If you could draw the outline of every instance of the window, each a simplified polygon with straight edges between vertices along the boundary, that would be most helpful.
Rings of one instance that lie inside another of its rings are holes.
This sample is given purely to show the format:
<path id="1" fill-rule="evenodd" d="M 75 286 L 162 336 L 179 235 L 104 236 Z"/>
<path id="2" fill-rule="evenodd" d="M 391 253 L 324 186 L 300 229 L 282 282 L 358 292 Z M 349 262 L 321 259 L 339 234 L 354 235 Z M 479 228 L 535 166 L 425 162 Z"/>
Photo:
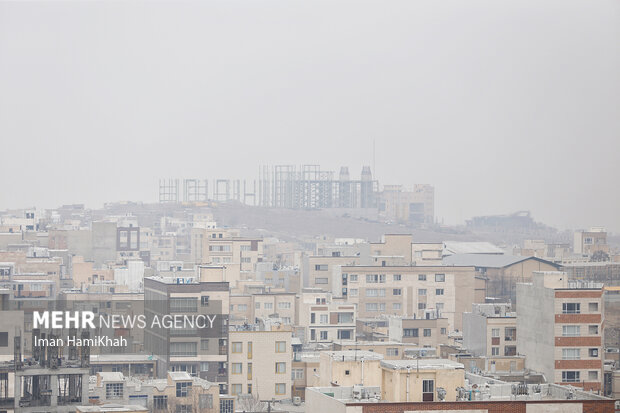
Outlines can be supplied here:
<path id="1" fill-rule="evenodd" d="M 419 329 L 417 328 L 407 328 L 403 329 L 403 336 L 406 337 L 418 337 L 419 335 Z"/>
<path id="2" fill-rule="evenodd" d="M 275 365 L 275 373 L 280 374 L 286 373 L 286 363 L 284 362 L 276 362 Z"/>
<path id="3" fill-rule="evenodd" d="M 176 383 L 176 397 L 187 397 L 189 393 L 189 388 L 190 390 L 192 382 L 180 382 Z"/>
<path id="4" fill-rule="evenodd" d="M 252 394 L 252 385 L 253 384 L 249 383 L 247 385 L 247 390 L 248 394 Z"/>
<path id="5" fill-rule="evenodd" d="M 418 274 L 418 280 L 421 281 L 426 281 L 427 277 L 426 279 L 426 274 Z"/>
<path id="6" fill-rule="evenodd" d="M 569 383 L 581 382 L 580 381 L 580 372 L 578 371 L 563 371 L 562 374 L 562 382 Z"/>
<path id="7" fill-rule="evenodd" d="M 597 335 L 599 330 L 597 325 L 590 325 L 588 329 L 589 335 Z"/>
<path id="8" fill-rule="evenodd" d="M 201 339 L 201 351 L 208 351 L 209 349 L 209 340 L 207 339 Z"/>
<path id="9" fill-rule="evenodd" d="M 252 380 L 253 368 L 253 364 L 251 363 L 247 363 L 247 380 Z"/>
<path id="10" fill-rule="evenodd" d="M 435 282 L 445 282 L 445 274 L 435 274 Z"/>
<path id="11" fill-rule="evenodd" d="M 358 296 L 358 289 L 349 289 L 349 296 Z"/>
<path id="12" fill-rule="evenodd" d="M 564 314 L 575 314 L 580 313 L 580 303 L 563 303 L 562 306 L 562 310 Z"/>
<path id="13" fill-rule="evenodd" d="M 598 312 L 598 303 L 594 302 L 595 303 L 589 303 L 588 308 L 589 312 Z"/>
<path id="14" fill-rule="evenodd" d="M 341 324 L 352 323 L 353 321 L 353 313 L 338 313 L 338 323 Z"/>
<path id="15" fill-rule="evenodd" d="M 123 397 L 123 383 L 107 383 L 106 386 L 106 398 L 109 399 L 118 399 Z"/>
<path id="16" fill-rule="evenodd" d="M 436 295 L 444 295 L 444 289 L 442 288 L 440 289 L 436 289 L 436 292 L 435 290 Z"/>
<path id="17" fill-rule="evenodd" d="M 562 326 L 562 335 L 566 337 L 573 337 L 580 336 L 580 326 L 572 325 L 566 325 Z"/>
<path id="18" fill-rule="evenodd" d="M 197 312 L 197 298 L 170 298 L 170 312 L 179 312 L 184 313 Z"/>
<path id="19" fill-rule="evenodd" d="M 197 356 L 197 342 L 171 342 L 170 345 L 170 356 Z"/>
<path id="20" fill-rule="evenodd" d="M 426 309 L 426 303 L 418 303 L 418 310 L 422 310 Z"/>
<path id="21" fill-rule="evenodd" d="M 442 335 L 446 335 L 447 333 L 447 329 L 445 328 L 441 328 L 440 333 Z"/>
<path id="22" fill-rule="evenodd" d="M 351 330 L 338 330 L 338 339 L 347 340 L 351 339 L 352 333 L 351 335 Z"/>
<path id="23" fill-rule="evenodd" d="M 202 409 L 212 409 L 213 407 L 213 395 L 211 394 L 200 394 L 199 397 L 199 408 Z"/>
<path id="24" fill-rule="evenodd" d="M 165 395 L 161 395 L 157 396 L 153 396 L 153 406 L 154 410 L 166 410 L 167 408 L 167 396 Z"/>
<path id="25" fill-rule="evenodd" d="M 431 329 L 427 328 L 426 327 L 423 331 L 424 338 L 425 337 L 431 337 Z"/>
<path id="26" fill-rule="evenodd" d="M 318 271 L 328 271 L 328 265 L 326 264 L 318 264 L 316 265 L 315 266 L 315 270 Z"/>
<path id="27" fill-rule="evenodd" d="M 315 329 L 311 329 L 310 332 L 310 337 L 311 341 L 314 341 L 316 338 L 316 331 Z"/>
<path id="28" fill-rule="evenodd" d="M 358 280 L 358 275 L 356 274 L 350 274 L 349 277 L 349 281 L 352 282 L 357 282 Z"/>
<path id="29" fill-rule="evenodd" d="M 393 277 L 393 281 L 401 281 L 402 277 L 401 278 L 401 274 L 394 274 Z"/>
<path id="30" fill-rule="evenodd" d="M 499 349 L 501 348 L 497 347 L 492 347 L 492 356 L 498 356 L 499 354 Z"/>
<path id="31" fill-rule="evenodd" d="M 366 282 L 369 283 L 377 283 L 378 281 L 378 275 L 366 275 Z"/>
<path id="32" fill-rule="evenodd" d="M 434 380 L 423 380 L 422 385 L 422 400 L 425 401 L 434 401 Z"/>
<path id="33" fill-rule="evenodd" d="M 201 299 L 201 306 L 206 307 L 204 306 L 209 306 L 209 296 L 202 296 Z"/>
<path id="34" fill-rule="evenodd" d="M 421 296 L 426 296 L 427 292 L 427 290 L 425 289 L 418 289 L 418 295 Z"/>
<path id="35" fill-rule="evenodd" d="M 260 302 L 256 302 L 258 303 L 255 303 L 255 309 L 260 309 L 261 307 Z"/>
<path id="36" fill-rule="evenodd" d="M 495 337 L 499 337 L 500 335 L 500 329 L 498 328 L 492 328 L 492 332 L 491 336 L 495 338 Z"/>
<path id="37" fill-rule="evenodd" d="M 200 369 L 202 372 L 206 372 L 209 371 L 209 362 L 201 362 L 200 365 Z"/>
<path id="38" fill-rule="evenodd" d="M 273 303 L 267 302 L 266 301 L 263 305 L 265 310 L 269 310 L 273 309 Z"/>
<path id="39" fill-rule="evenodd" d="M 579 360 L 580 358 L 580 349 L 576 348 L 566 348 L 562 349 L 562 359 L 565 360 Z"/>
<path id="40" fill-rule="evenodd" d="M 231 363 L 231 373 L 234 374 L 242 374 L 242 363 Z"/>
<path id="41" fill-rule="evenodd" d="M 369 297 L 374 297 L 378 296 L 378 290 L 376 289 L 366 289 L 366 296 Z"/>
<path id="42" fill-rule="evenodd" d="M 8 332 L 0 332 L 0 347 L 8 347 Z"/>
<path id="43" fill-rule="evenodd" d="M 304 378 L 304 369 L 300 368 L 296 369 L 292 369 L 292 377 L 290 377 L 294 380 L 300 380 Z"/>
<path id="44" fill-rule="evenodd" d="M 316 322 L 316 313 L 311 313 L 310 322 L 311 324 L 315 324 Z"/>
<path id="45" fill-rule="evenodd" d="M 328 315 L 326 314 L 321 314 L 320 317 L 320 324 L 327 324 L 328 322 Z"/>
<path id="46" fill-rule="evenodd" d="M 588 351 L 589 357 L 598 357 L 599 351 L 598 353 L 598 348 L 590 348 Z"/>
<path id="47" fill-rule="evenodd" d="M 242 384 L 231 384 L 230 388 L 231 392 L 231 395 L 238 395 L 242 393 Z"/>
<path id="48" fill-rule="evenodd" d="M 247 311 L 247 304 L 238 304 L 238 311 L 243 312 Z"/>
<path id="49" fill-rule="evenodd" d="M 286 393 L 286 384 L 284 383 L 276 383 L 275 386 L 275 394 L 278 395 L 285 395 Z"/>
<path id="50" fill-rule="evenodd" d="M 401 308 L 401 303 L 393 303 L 392 308 L 393 306 L 393 310 L 400 310 Z"/>
<path id="51" fill-rule="evenodd" d="M 393 294 L 394 296 L 398 296 L 402 295 L 402 290 L 400 289 L 393 289 Z"/>
<path id="52" fill-rule="evenodd" d="M 381 274 L 380 276 L 379 274 L 379 283 L 385 283 L 386 281 L 386 276 L 385 274 Z"/>
<path id="53" fill-rule="evenodd" d="M 315 284 L 328 284 L 328 278 L 315 278 Z"/>
<path id="54" fill-rule="evenodd" d="M 275 344 L 275 352 L 278 353 L 282 353 L 286 352 L 286 342 L 284 341 L 277 341 Z"/>
<path id="55" fill-rule="evenodd" d="M 387 348 L 386 351 L 386 355 L 389 356 L 398 356 L 399 352 L 398 353 L 398 348 Z"/>
<path id="56" fill-rule="evenodd" d="M 247 252 L 247 251 L 251 251 L 251 246 L 249 245 L 241 245 L 240 247 L 240 251 Z"/>
<path id="57" fill-rule="evenodd" d="M 597 381 L 598 379 L 598 372 L 596 371 L 589 371 L 588 374 L 588 379 L 591 381 Z"/>
<path id="58" fill-rule="evenodd" d="M 241 263 L 251 263 L 251 258 L 249 257 L 242 257 L 241 259 Z"/>
<path id="59" fill-rule="evenodd" d="M 279 302 L 278 304 L 278 308 L 281 309 L 290 309 L 291 307 L 291 303 L 289 302 Z"/>
<path id="60" fill-rule="evenodd" d="M 231 352 L 234 353 L 242 353 L 243 351 L 243 347 L 242 342 L 232 342 L 231 345 Z"/>
<path id="61" fill-rule="evenodd" d="M 328 332 L 326 331 L 320 331 L 320 340 L 327 340 L 328 338 Z"/>

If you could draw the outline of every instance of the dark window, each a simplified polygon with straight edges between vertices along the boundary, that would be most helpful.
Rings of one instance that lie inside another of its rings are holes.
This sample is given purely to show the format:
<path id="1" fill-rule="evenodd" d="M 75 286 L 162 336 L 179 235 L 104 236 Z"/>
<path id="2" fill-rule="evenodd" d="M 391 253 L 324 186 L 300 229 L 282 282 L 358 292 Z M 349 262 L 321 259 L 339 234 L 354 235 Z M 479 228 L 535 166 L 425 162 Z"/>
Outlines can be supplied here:
<path id="1" fill-rule="evenodd" d="M 8 347 L 8 332 L 0 332 L 0 347 Z"/>

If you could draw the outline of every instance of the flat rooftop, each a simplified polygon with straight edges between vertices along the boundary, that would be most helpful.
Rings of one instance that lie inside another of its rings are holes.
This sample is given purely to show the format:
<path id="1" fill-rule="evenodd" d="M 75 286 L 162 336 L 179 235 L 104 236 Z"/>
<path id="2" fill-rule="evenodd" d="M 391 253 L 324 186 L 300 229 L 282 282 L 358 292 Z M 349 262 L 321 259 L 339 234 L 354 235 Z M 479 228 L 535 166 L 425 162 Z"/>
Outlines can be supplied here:
<path id="1" fill-rule="evenodd" d="M 446 359 L 434 359 L 401 360 L 385 360 L 381 361 L 381 366 L 393 370 L 434 370 L 453 370 L 464 369 L 464 365 L 454 361 Z"/>

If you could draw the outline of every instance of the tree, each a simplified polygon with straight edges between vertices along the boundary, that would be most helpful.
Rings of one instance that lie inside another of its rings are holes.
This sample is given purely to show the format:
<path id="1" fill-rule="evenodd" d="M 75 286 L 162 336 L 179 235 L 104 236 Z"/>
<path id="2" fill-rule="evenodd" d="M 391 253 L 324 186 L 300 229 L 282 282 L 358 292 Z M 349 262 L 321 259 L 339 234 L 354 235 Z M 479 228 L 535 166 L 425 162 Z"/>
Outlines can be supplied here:
<path id="1" fill-rule="evenodd" d="M 238 396 L 236 410 L 238 411 L 250 413 L 259 412 L 267 412 L 268 408 L 267 403 L 260 401 L 258 395 L 250 394 L 246 394 Z"/>

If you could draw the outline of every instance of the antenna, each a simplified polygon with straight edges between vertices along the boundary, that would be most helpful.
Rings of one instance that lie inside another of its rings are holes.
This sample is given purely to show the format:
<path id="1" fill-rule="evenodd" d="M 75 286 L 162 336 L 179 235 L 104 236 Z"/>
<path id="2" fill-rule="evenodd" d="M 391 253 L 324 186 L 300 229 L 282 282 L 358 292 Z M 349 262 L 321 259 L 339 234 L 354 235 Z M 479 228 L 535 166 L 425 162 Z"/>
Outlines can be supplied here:
<path id="1" fill-rule="evenodd" d="M 376 154 L 375 145 L 376 139 L 373 139 L 373 155 L 372 168 L 372 172 L 376 178 L 377 175 L 376 172 L 376 165 L 375 160 L 376 162 Z"/>

